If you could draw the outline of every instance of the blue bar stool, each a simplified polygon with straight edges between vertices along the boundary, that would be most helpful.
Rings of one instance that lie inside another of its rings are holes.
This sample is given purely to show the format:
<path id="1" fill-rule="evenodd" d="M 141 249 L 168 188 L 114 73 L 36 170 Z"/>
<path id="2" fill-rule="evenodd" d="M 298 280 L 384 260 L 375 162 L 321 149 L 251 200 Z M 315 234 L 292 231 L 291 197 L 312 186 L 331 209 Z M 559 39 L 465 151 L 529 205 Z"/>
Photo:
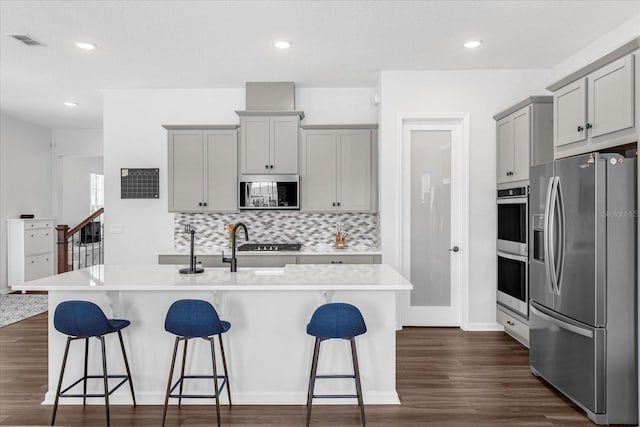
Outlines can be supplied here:
<path id="1" fill-rule="evenodd" d="M 310 425 L 312 402 L 313 398 L 357 398 L 363 426 L 365 426 L 365 416 L 360 377 L 358 365 L 355 337 L 365 333 L 367 329 L 361 312 L 354 305 L 343 303 L 328 303 L 317 308 L 307 326 L 307 334 L 311 335 L 316 337 L 310 376 L 307 404 L 307 427 Z M 351 344 L 351 352 L 354 369 L 354 375 L 316 375 L 321 341 L 336 338 L 349 340 Z M 356 388 L 356 395 L 314 395 L 315 379 L 334 379 L 336 378 L 354 378 Z"/>
<path id="2" fill-rule="evenodd" d="M 180 407 L 182 398 L 216 398 L 216 405 L 217 425 L 220 426 L 219 395 L 226 384 L 228 399 L 231 406 L 231 395 L 228 380 L 227 368 L 222 338 L 221 334 L 227 332 L 232 325 L 228 322 L 220 320 L 216 310 L 209 302 L 201 300 L 183 299 L 173 303 L 168 310 L 165 321 L 165 330 L 176 335 L 172 360 L 165 398 L 162 426 L 165 425 L 169 397 L 178 398 Z M 190 338 L 201 338 L 210 342 L 213 371 L 213 375 L 185 375 L 185 363 L 187 352 L 187 344 Z M 214 379 L 215 395 L 189 395 L 183 394 L 183 383 L 185 379 Z M 172 387 L 173 375 L 179 341 L 184 341 L 181 372 L 180 376 Z M 224 376 L 217 376 L 214 335 L 218 336 L 224 370 Z M 178 395 L 172 392 L 179 386 Z M 218 387 L 218 379 L 222 379 L 222 384 Z"/>
<path id="3" fill-rule="evenodd" d="M 109 395 L 128 381 L 130 387 L 134 408 L 136 403 L 132 380 L 123 340 L 121 330 L 130 325 L 129 320 L 113 319 L 107 319 L 104 313 L 96 304 L 86 301 L 64 301 L 57 306 L 54 315 L 54 326 L 56 330 L 68 336 L 65 349 L 55 400 L 51 422 L 52 427 L 55 421 L 59 397 L 82 397 L 85 406 L 87 397 L 104 397 L 105 401 L 107 427 L 110 426 Z M 84 375 L 68 387 L 61 391 L 62 383 L 67 361 L 68 354 L 71 341 L 85 339 L 84 368 Z M 105 342 L 104 336 L 117 331 L 127 374 L 123 375 L 108 375 L 107 368 Z M 99 339 L 101 343 L 103 375 L 88 375 L 88 354 L 89 340 L 92 336 Z M 104 394 L 87 394 L 87 379 L 99 379 L 103 379 L 104 387 Z M 66 392 L 83 381 L 83 394 L 71 394 Z M 108 381 L 109 377 L 123 379 L 113 389 L 109 390 Z"/>

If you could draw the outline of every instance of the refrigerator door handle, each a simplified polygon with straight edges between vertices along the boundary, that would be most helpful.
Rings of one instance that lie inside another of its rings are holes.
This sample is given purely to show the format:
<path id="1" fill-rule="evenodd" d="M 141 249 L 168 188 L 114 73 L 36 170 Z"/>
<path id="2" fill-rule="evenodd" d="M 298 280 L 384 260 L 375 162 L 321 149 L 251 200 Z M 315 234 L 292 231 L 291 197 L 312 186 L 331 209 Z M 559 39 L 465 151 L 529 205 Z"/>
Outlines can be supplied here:
<path id="1" fill-rule="evenodd" d="M 568 331 L 588 338 L 593 339 L 594 335 L 593 331 L 586 329 L 582 328 L 578 326 L 567 323 L 561 320 L 544 313 L 533 305 L 531 305 L 530 308 L 531 313 L 548 322 Z"/>
<path id="2" fill-rule="evenodd" d="M 564 248 L 565 244 L 565 223 L 564 202 L 562 194 L 562 190 L 559 177 L 557 177 L 556 192 L 556 203 L 558 211 L 559 225 L 559 229 L 557 234 L 559 239 L 558 246 L 558 259 L 556 265 L 555 254 L 554 257 L 554 266 L 556 294 L 560 296 L 560 286 L 564 263 L 564 258 L 565 252 Z"/>
<path id="3" fill-rule="evenodd" d="M 552 186 L 549 206 L 548 229 L 548 252 L 549 256 L 547 268 L 548 268 L 554 295 L 558 295 L 558 280 L 556 268 L 556 256 L 555 251 L 556 235 L 555 218 L 557 203 L 559 177 L 555 176 L 552 179 Z"/>
<path id="4" fill-rule="evenodd" d="M 551 197 L 553 185 L 555 177 L 551 176 L 549 179 L 545 200 L 544 230 L 543 237 L 544 263 L 546 278 L 546 283 L 550 294 L 555 294 L 551 275 L 551 263 L 549 251 L 549 242 L 550 238 L 549 229 L 549 222 L 551 206 Z"/>

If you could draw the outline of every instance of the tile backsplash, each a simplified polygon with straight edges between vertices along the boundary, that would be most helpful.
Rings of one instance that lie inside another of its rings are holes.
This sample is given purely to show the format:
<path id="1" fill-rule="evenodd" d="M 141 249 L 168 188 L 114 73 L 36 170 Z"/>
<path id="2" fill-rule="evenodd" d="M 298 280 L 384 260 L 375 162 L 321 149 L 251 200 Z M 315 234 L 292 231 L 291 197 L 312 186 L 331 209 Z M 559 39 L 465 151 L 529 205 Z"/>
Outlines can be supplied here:
<path id="1" fill-rule="evenodd" d="M 306 246 L 319 246 L 334 245 L 336 225 L 341 222 L 347 235 L 347 244 L 352 247 L 375 248 L 379 246 L 379 215 L 375 213 L 314 213 L 294 211 L 245 211 L 237 213 L 176 213 L 174 219 L 174 249 L 184 249 L 190 246 L 190 235 L 184 231 L 186 225 L 190 225 L 196 232 L 195 246 L 200 249 L 225 247 L 228 243 L 227 224 L 242 222 L 247 226 L 250 240 L 254 242 L 299 242 Z M 244 241 L 244 232 L 238 231 L 237 238 L 239 243 Z M 218 232 L 220 223 L 223 227 L 223 233 Z"/>

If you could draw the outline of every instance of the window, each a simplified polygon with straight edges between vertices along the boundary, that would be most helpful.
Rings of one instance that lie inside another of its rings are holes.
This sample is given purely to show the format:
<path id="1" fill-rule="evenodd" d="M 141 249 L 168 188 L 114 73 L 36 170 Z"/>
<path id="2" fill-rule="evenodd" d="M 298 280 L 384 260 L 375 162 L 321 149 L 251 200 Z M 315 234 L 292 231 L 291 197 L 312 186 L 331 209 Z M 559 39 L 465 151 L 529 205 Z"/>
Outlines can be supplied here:
<path id="1" fill-rule="evenodd" d="M 104 206 L 104 175 L 90 173 L 90 215 L 96 211 Z"/>

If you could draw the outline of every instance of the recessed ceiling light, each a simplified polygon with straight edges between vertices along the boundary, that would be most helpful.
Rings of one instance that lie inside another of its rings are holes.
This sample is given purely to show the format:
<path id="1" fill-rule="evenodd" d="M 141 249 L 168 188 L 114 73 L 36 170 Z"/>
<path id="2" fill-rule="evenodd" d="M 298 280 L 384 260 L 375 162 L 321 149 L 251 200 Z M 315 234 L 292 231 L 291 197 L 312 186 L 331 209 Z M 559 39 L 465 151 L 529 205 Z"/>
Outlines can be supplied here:
<path id="1" fill-rule="evenodd" d="M 81 49 L 86 50 L 92 50 L 96 48 L 96 45 L 88 42 L 75 42 L 76 46 Z"/>
<path id="2" fill-rule="evenodd" d="M 64 102 L 64 105 L 68 107 L 77 107 L 78 105 L 78 103 L 71 101 L 68 101 Z"/>
<path id="3" fill-rule="evenodd" d="M 468 49 L 473 49 L 479 47 L 482 43 L 482 41 L 480 40 L 471 40 L 464 43 L 464 47 Z"/>
<path id="4" fill-rule="evenodd" d="M 292 44 L 288 41 L 284 40 L 279 40 L 274 43 L 274 46 L 279 49 L 286 49 L 290 47 L 291 45 Z"/>

